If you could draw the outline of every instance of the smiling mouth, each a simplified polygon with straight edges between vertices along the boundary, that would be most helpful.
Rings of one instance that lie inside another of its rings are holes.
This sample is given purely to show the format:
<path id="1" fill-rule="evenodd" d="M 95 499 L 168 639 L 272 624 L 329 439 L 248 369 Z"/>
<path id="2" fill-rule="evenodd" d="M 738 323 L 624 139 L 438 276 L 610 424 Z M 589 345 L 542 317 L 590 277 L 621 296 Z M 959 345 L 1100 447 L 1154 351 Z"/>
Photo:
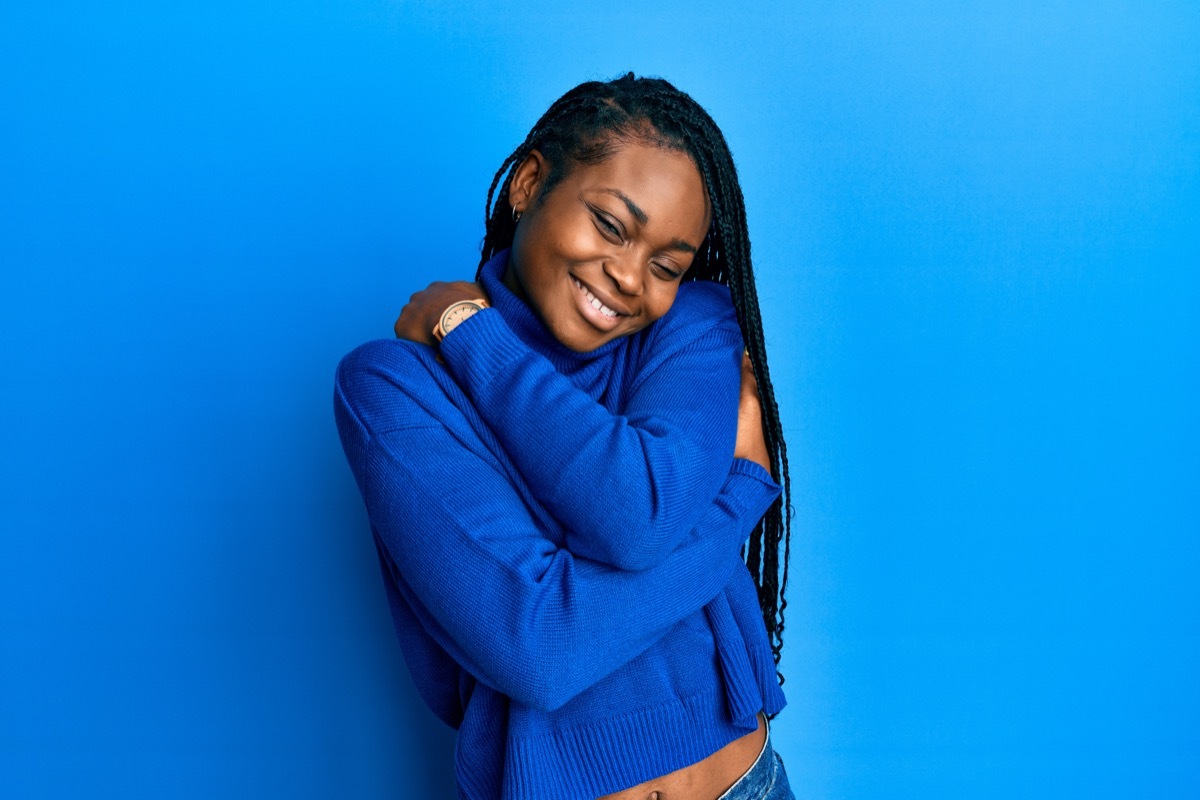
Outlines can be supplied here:
<path id="1" fill-rule="evenodd" d="M 623 315 L 603 303 L 583 284 L 572 276 L 571 279 L 574 284 L 582 293 L 588 305 L 597 312 L 606 318 L 614 320 Z"/>

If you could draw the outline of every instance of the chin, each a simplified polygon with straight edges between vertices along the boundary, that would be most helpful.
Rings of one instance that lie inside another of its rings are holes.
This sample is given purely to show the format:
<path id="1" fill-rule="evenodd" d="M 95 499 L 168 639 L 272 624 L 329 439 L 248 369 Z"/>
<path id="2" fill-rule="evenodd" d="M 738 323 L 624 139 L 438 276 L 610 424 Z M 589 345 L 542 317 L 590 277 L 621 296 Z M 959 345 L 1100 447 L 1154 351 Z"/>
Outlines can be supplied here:
<path id="1" fill-rule="evenodd" d="M 612 331 L 601 331 L 591 326 L 576 314 L 573 308 L 567 307 L 566 312 L 555 315 L 540 314 L 541 318 L 549 331 L 560 344 L 575 352 L 585 353 L 596 349 L 629 332 L 616 330 Z M 574 302 L 569 297 L 567 302 Z"/>
<path id="2" fill-rule="evenodd" d="M 623 335 L 616 332 L 602 332 L 589 329 L 584 326 L 572 326 L 561 335 L 556 331 L 555 336 L 562 345 L 576 352 L 584 353 L 594 350 Z"/>
<path id="3" fill-rule="evenodd" d="M 566 338 L 558 337 L 559 342 L 569 349 L 576 352 L 585 353 L 597 349 L 617 337 L 599 336 L 577 336 Z"/>

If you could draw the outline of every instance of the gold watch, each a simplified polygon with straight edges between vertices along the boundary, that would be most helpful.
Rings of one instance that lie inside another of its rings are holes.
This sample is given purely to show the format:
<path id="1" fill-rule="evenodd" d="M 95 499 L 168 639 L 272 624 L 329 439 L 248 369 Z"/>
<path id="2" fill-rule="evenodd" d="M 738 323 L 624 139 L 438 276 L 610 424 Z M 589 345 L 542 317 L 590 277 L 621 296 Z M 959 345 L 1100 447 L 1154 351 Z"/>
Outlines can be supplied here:
<path id="1" fill-rule="evenodd" d="M 483 309 L 489 307 L 487 300 L 482 298 L 470 300 L 458 301 L 452 304 L 443 312 L 438 323 L 433 330 L 434 336 L 439 342 L 452 330 L 468 318 Z"/>

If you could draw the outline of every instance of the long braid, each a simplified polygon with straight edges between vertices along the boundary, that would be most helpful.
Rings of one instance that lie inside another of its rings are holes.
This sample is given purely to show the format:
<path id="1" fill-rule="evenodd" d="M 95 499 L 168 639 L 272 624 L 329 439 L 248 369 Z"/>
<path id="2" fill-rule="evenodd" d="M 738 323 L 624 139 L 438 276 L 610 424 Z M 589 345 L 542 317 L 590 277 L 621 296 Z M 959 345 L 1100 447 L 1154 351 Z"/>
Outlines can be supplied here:
<path id="1" fill-rule="evenodd" d="M 728 286 L 757 382 L 762 409 L 764 438 L 773 472 L 783 486 L 783 494 L 768 510 L 752 532 L 742 553 L 754 581 L 780 684 L 784 678 L 778 670 L 782 649 L 790 555 L 791 520 L 790 507 L 791 490 L 787 454 L 777 400 L 771 379 L 752 264 L 744 200 L 733 159 L 723 134 L 708 114 L 692 98 L 660 78 L 638 78 L 630 73 L 607 83 L 585 82 L 565 94 L 544 113 L 519 147 L 501 164 L 488 190 L 485 211 L 485 235 L 481 249 L 480 269 L 494 254 L 511 245 L 515 229 L 508 193 L 513 172 L 535 148 L 548 160 L 551 172 L 540 189 L 543 197 L 575 163 L 596 163 L 608 157 L 622 141 L 642 141 L 688 153 L 696 164 L 709 194 L 713 217 L 709 233 L 701 244 L 685 279 L 714 281 Z"/>
<path id="2" fill-rule="evenodd" d="M 727 261 L 742 266 L 729 268 L 729 286 L 746 344 L 756 375 L 763 412 L 764 437 L 771 460 L 785 490 L 784 497 L 790 497 L 790 481 L 786 463 L 786 446 L 782 435 L 778 407 L 770 377 L 758 299 L 750 257 L 750 244 L 746 232 L 744 206 L 735 173 L 718 168 L 718 181 L 723 182 L 726 196 L 732 198 L 731 206 L 718 220 L 718 229 Z M 785 601 L 783 593 L 787 578 L 787 560 L 780 564 L 779 542 L 781 533 L 785 547 L 790 547 L 790 532 L 783 518 L 783 499 L 774 504 L 751 535 L 747 563 L 758 587 L 760 603 L 777 665 L 781 654 Z"/>

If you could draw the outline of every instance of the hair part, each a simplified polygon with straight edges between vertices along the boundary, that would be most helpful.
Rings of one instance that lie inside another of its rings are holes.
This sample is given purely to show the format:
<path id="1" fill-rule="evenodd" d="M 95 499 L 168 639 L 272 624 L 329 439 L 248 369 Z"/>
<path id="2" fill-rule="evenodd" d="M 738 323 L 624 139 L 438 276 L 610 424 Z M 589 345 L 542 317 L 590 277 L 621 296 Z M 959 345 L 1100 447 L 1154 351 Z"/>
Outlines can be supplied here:
<path id="1" fill-rule="evenodd" d="M 485 231 L 479 270 L 496 253 L 511 246 L 516 226 L 508 194 L 514 170 L 536 149 L 546 158 L 550 170 L 538 196 L 543 197 L 578 164 L 596 164 L 608 159 L 625 143 L 638 142 L 687 153 L 696 165 L 707 189 L 712 210 L 712 223 L 684 280 L 711 280 L 728 286 L 757 382 L 761 402 L 764 437 L 774 474 L 783 486 L 783 493 L 757 524 L 742 553 L 757 588 L 759 602 L 781 686 L 785 678 L 778 670 L 782 649 L 791 534 L 790 485 L 786 447 L 769 368 L 753 271 L 744 200 L 731 152 L 718 126 L 696 101 L 661 78 L 637 77 L 631 72 L 608 82 L 589 81 L 574 87 L 551 105 L 520 145 L 500 165 L 489 188 L 485 206 Z"/>

